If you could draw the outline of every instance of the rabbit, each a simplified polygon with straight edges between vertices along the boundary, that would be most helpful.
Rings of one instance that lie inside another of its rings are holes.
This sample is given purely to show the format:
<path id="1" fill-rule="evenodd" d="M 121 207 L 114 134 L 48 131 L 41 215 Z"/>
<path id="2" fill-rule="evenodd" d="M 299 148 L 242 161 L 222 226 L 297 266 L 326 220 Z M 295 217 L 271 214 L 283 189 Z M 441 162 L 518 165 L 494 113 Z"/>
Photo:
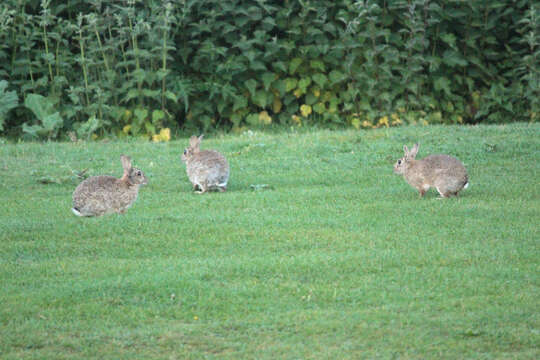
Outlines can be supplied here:
<path id="1" fill-rule="evenodd" d="M 413 148 L 409 151 L 406 145 L 403 147 L 405 155 L 394 164 L 394 172 L 403 176 L 408 183 L 419 191 L 421 198 L 430 187 L 435 187 L 443 199 L 452 196 L 458 196 L 458 193 L 469 185 L 467 172 L 463 164 L 457 159 L 451 156 L 442 154 L 430 155 L 420 160 L 415 160 L 418 151 L 419 145 L 415 144 Z"/>
<path id="2" fill-rule="evenodd" d="M 222 192 L 226 191 L 229 177 L 229 164 L 223 155 L 217 151 L 213 150 L 200 150 L 200 144 L 204 135 L 198 137 L 192 136 L 189 141 L 189 146 L 184 151 L 181 159 L 186 165 L 186 171 L 189 179 L 193 186 L 193 190 L 200 194 L 204 193 L 211 190 L 218 190 Z"/>
<path id="3" fill-rule="evenodd" d="M 103 175 L 90 177 L 79 184 L 73 194 L 73 206 L 72 210 L 75 215 L 88 217 L 93 216 L 100 216 L 105 214 L 114 212 L 123 214 L 135 201 L 138 195 L 139 187 L 148 183 L 147 178 L 141 170 L 132 166 L 130 157 L 122 155 L 121 160 L 124 172 L 120 179 L 110 176 Z"/>

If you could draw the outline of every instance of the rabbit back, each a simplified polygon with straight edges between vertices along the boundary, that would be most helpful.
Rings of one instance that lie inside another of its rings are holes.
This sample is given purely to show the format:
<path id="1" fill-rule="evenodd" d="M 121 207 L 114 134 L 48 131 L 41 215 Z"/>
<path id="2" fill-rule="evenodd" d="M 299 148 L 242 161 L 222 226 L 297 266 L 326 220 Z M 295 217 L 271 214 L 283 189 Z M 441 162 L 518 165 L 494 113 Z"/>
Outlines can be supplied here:
<path id="1" fill-rule="evenodd" d="M 72 211 L 77 215 L 82 216 L 99 216 L 108 213 L 114 212 L 123 213 L 137 198 L 139 185 L 130 185 L 123 181 L 114 177 L 101 175 L 92 177 L 85 180 L 78 185 L 73 194 L 73 207 Z"/>
<path id="2" fill-rule="evenodd" d="M 213 150 L 204 150 L 195 154 L 186 165 L 187 174 L 190 181 L 193 185 L 206 188 L 221 187 L 226 187 L 229 177 L 229 166 L 227 161 L 223 155 L 217 151 Z"/>
<path id="3" fill-rule="evenodd" d="M 456 158 L 452 156 L 443 154 L 436 154 L 434 155 L 430 155 L 417 162 L 421 170 L 420 172 L 424 179 L 424 184 L 435 187 L 442 194 L 456 194 L 468 184 L 468 174 L 463 164 Z"/>

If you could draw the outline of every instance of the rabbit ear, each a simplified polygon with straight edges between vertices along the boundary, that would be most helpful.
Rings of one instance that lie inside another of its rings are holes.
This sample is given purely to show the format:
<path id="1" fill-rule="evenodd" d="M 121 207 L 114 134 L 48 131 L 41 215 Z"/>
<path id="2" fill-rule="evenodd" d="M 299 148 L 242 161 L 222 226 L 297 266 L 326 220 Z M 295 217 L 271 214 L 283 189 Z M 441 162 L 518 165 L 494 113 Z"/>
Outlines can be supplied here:
<path id="1" fill-rule="evenodd" d="M 419 147 L 419 145 L 417 142 L 410 151 L 409 153 L 409 157 L 413 159 L 416 157 Z"/>
<path id="2" fill-rule="evenodd" d="M 123 155 L 122 154 L 121 159 L 122 164 L 124 171 L 124 175 L 129 174 L 132 168 L 131 162 L 131 158 L 129 156 Z"/>
<path id="3" fill-rule="evenodd" d="M 193 136 L 190 137 L 189 144 L 191 148 L 198 148 L 200 144 L 201 139 L 193 135 Z"/>
<path id="4" fill-rule="evenodd" d="M 199 142 L 199 144 L 202 140 L 204 136 L 204 134 L 201 134 L 198 138 Z"/>
<path id="5" fill-rule="evenodd" d="M 409 153 L 409 150 L 407 146 L 405 145 L 404 144 L 403 149 L 405 155 L 406 157 Z"/>

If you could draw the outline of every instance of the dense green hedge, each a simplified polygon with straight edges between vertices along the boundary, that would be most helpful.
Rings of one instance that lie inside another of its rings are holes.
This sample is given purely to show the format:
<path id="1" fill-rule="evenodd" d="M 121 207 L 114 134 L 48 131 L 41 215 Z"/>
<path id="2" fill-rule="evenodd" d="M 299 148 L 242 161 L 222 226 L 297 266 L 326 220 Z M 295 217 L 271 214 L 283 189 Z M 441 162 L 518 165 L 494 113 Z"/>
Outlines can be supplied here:
<path id="1" fill-rule="evenodd" d="M 5 134 L 54 138 L 71 131 L 79 137 L 107 134 L 155 136 L 164 128 L 182 129 L 239 128 L 273 123 L 298 125 L 311 124 L 369 127 L 414 122 L 436 123 L 538 121 L 540 105 L 540 7 L 531 0 L 456 1 L 403 0 L 375 1 L 243 0 L 105 1 L 3 0 L 0 9 L 0 129 Z"/>

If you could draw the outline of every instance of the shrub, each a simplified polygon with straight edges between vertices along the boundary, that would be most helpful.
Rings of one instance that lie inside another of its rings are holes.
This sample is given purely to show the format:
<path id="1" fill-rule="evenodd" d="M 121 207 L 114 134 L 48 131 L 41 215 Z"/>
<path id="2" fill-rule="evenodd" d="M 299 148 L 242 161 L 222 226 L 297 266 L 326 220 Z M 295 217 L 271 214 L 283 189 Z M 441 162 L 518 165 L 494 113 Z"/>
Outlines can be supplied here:
<path id="1" fill-rule="evenodd" d="M 0 92 L 10 95 L 0 103 L 0 132 L 53 138 L 70 131 L 82 137 L 110 134 L 158 139 L 171 128 L 191 131 L 218 128 L 231 129 L 272 124 L 373 127 L 419 122 L 439 123 L 537 121 L 539 111 L 539 8 L 527 0 L 478 2 L 411 0 L 376 1 L 372 0 L 303 1 L 295 0 L 212 0 L 202 1 L 138 0 L 108 1 L 4 0 L 0 16 L 0 74 L 5 80 L 0 83 Z M 29 104 L 28 98 L 40 95 L 57 117 L 53 128 L 44 131 L 44 124 Z"/>

